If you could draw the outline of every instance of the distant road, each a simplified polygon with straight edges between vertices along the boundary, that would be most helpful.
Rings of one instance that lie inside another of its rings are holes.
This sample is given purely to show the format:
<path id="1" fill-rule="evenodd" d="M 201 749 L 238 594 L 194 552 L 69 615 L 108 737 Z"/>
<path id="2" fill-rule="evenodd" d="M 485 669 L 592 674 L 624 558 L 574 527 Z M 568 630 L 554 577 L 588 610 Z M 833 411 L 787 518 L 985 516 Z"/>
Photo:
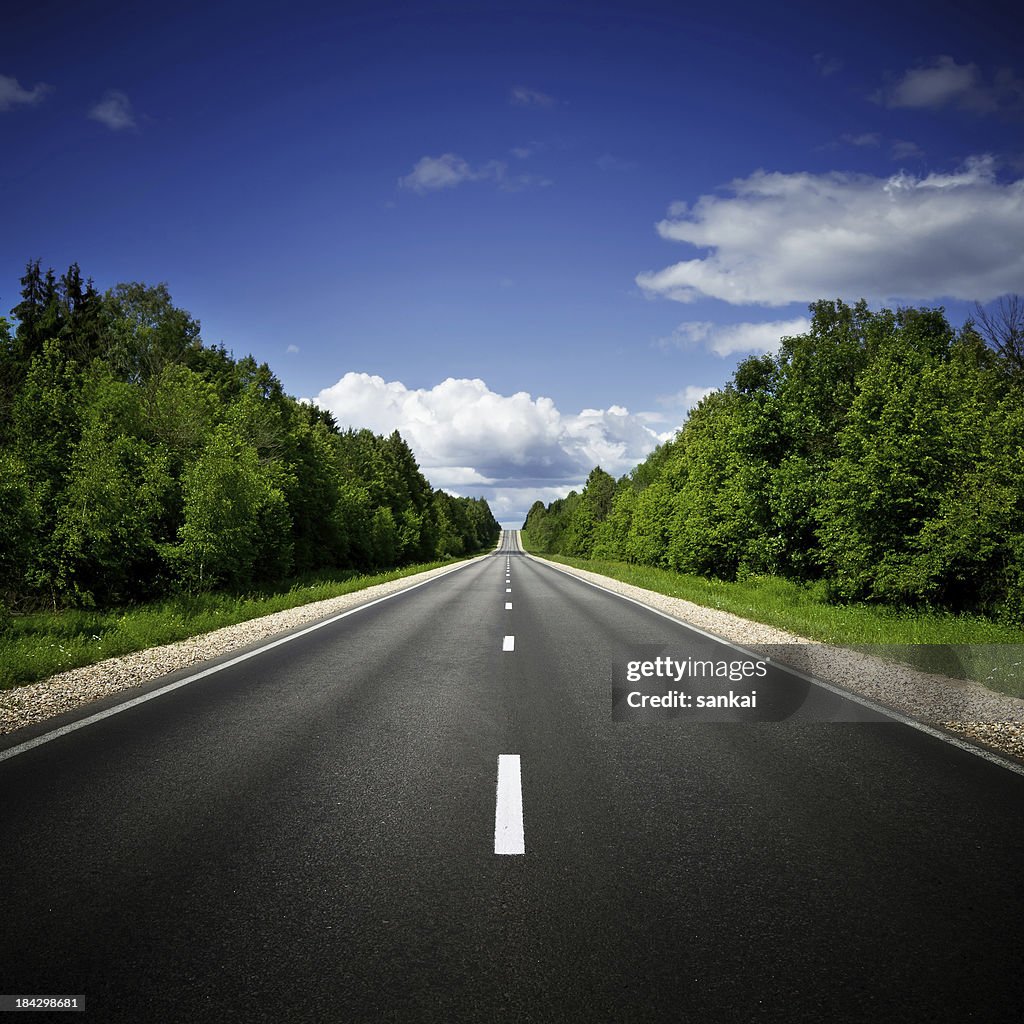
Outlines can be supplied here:
<path id="1" fill-rule="evenodd" d="M 0 994 L 85 995 L 86 1019 L 101 1022 L 646 1022 L 1017 1021 L 1024 1001 L 1024 777 L 822 691 L 812 695 L 817 711 L 856 722 L 613 722 L 611 714 L 611 666 L 639 643 L 709 658 L 736 658 L 736 651 L 522 554 L 516 533 L 506 533 L 495 554 L 131 709 L 0 761 Z"/>

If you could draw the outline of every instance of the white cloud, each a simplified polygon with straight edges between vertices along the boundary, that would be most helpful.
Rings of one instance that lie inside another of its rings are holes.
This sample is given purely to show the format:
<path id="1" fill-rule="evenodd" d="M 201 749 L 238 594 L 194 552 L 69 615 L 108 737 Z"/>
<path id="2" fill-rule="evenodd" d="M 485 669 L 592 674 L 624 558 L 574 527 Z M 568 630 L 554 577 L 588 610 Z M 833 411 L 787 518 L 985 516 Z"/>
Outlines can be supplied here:
<path id="1" fill-rule="evenodd" d="M 491 391 L 482 379 L 447 379 L 431 388 L 410 389 L 403 383 L 351 371 L 312 400 L 332 413 L 341 427 L 367 428 L 385 434 L 397 429 L 411 446 L 423 471 L 433 486 L 484 495 L 498 516 L 511 510 L 524 515 L 529 503 L 541 496 L 545 501 L 582 486 L 590 470 L 598 464 L 615 477 L 630 470 L 669 435 L 648 428 L 643 418 L 615 404 L 607 409 L 585 409 L 573 416 L 561 413 L 550 398 L 532 396 L 526 392 L 504 395 Z"/>
<path id="2" fill-rule="evenodd" d="M 38 83 L 30 89 L 23 88 L 14 77 L 0 75 L 0 111 L 5 111 L 19 105 L 35 105 L 39 103 L 52 91 L 52 87 L 44 83 Z"/>
<path id="3" fill-rule="evenodd" d="M 117 131 L 134 128 L 136 124 L 130 100 L 124 93 L 116 90 L 108 90 L 100 101 L 90 109 L 88 116 L 93 119 L 105 125 L 113 131 Z"/>
<path id="4" fill-rule="evenodd" d="M 810 320 L 805 317 L 799 317 L 788 320 L 763 322 L 747 322 L 719 325 L 706 321 L 690 321 L 681 323 L 669 338 L 662 339 L 662 346 L 671 345 L 682 348 L 688 348 L 700 345 L 719 356 L 724 357 L 740 352 L 774 353 L 778 350 L 782 338 L 806 333 L 810 328 Z"/>
<path id="5" fill-rule="evenodd" d="M 300 347 L 294 344 L 289 344 L 286 349 L 286 354 L 298 354 L 300 351 Z"/>
<path id="6" fill-rule="evenodd" d="M 540 500 L 545 506 L 557 499 L 565 497 L 571 490 L 582 491 L 584 480 L 571 484 L 548 487 L 506 488 L 496 492 L 484 494 L 495 517 L 505 528 L 519 528 L 524 522 L 527 512 L 534 502 Z"/>
<path id="7" fill-rule="evenodd" d="M 453 187 L 465 181 L 475 180 L 477 176 L 465 160 L 454 153 L 447 153 L 437 157 L 424 156 L 415 165 L 412 172 L 399 180 L 400 186 L 422 193 Z"/>
<path id="8" fill-rule="evenodd" d="M 545 187 L 553 184 L 550 180 L 540 176 L 527 174 L 511 175 L 507 174 L 508 166 L 504 161 L 491 160 L 475 168 L 459 155 L 452 153 L 445 153 L 438 157 L 423 156 L 414 166 L 412 172 L 398 180 L 399 186 L 421 194 L 455 187 L 466 182 L 481 181 L 493 181 L 502 191 L 518 191 L 532 187 Z"/>
<path id="9" fill-rule="evenodd" d="M 555 103 L 554 98 L 540 91 L 522 86 L 512 88 L 509 101 L 515 105 L 550 107 Z"/>
<path id="10" fill-rule="evenodd" d="M 851 299 L 925 301 L 943 297 L 984 301 L 1019 289 L 1024 273 L 1024 179 L 1003 183 L 996 179 L 992 157 L 973 157 L 957 172 L 916 177 L 902 172 L 888 179 L 835 172 L 824 174 L 758 172 L 730 184 L 731 195 L 703 195 L 692 208 L 676 202 L 670 209 L 670 217 L 656 225 L 660 236 L 710 251 L 708 255 L 637 275 L 636 282 L 648 292 L 688 303 L 704 295 L 736 304 L 782 305 L 838 296 Z"/>
<path id="11" fill-rule="evenodd" d="M 959 64 L 950 55 L 939 55 L 928 64 L 907 70 L 898 80 L 875 93 L 872 98 L 888 107 L 917 109 L 953 106 L 980 113 L 991 113 L 1001 109 L 1019 109 L 1024 99 L 1024 84 L 1008 69 L 1001 70 L 995 75 L 991 84 L 984 82 L 979 67 L 973 63 Z"/>
<path id="12" fill-rule="evenodd" d="M 689 411 L 699 404 L 708 395 L 721 389 L 714 387 L 700 387 L 691 385 L 671 395 L 658 396 L 657 400 L 659 404 L 671 408 L 679 408 Z"/>

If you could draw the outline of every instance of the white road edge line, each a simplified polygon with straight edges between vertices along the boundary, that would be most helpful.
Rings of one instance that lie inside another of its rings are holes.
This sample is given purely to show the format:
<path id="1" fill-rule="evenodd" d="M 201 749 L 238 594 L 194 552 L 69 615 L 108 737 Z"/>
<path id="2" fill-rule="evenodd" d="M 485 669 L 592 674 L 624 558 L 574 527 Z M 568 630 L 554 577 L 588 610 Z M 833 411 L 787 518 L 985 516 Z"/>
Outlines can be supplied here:
<path id="1" fill-rule="evenodd" d="M 503 754 L 498 756 L 498 768 L 496 797 L 494 851 L 496 855 L 524 855 L 525 851 L 520 754 Z"/>
<path id="2" fill-rule="evenodd" d="M 250 659 L 270 650 L 378 604 L 404 594 L 464 568 L 481 559 L 477 558 L 459 564 L 428 579 L 363 604 L 266 644 L 253 650 L 105 710 L 58 728 L 0 752 L 0 762 L 72 732 L 154 699 L 167 693 Z"/>
<path id="3" fill-rule="evenodd" d="M 504 635 L 502 650 L 504 652 L 510 652 L 514 651 L 515 639 L 514 635 Z"/>
<path id="4" fill-rule="evenodd" d="M 1001 758 L 995 753 L 968 743 L 958 738 L 853 692 L 804 673 L 781 662 L 763 658 L 779 669 L 883 715 L 1015 773 L 1024 776 L 1024 766 Z M 594 582 L 572 574 L 545 560 L 525 552 L 527 557 L 582 583 L 643 608 L 683 628 L 713 640 L 749 658 L 761 658 L 756 653 L 688 623 L 632 597 L 619 593 Z"/>

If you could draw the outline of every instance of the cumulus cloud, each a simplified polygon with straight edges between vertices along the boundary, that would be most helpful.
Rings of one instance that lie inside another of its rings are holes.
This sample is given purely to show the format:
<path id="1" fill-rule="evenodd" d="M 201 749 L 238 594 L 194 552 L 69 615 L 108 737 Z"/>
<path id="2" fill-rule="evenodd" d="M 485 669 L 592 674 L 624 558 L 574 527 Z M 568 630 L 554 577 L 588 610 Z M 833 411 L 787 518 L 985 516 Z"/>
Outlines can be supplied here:
<path id="1" fill-rule="evenodd" d="M 992 157 L 973 157 L 956 172 L 918 177 L 903 172 L 887 179 L 836 172 L 824 174 L 758 172 L 730 183 L 728 195 L 704 195 L 693 207 L 677 202 L 657 228 L 660 236 L 709 251 L 707 255 L 637 275 L 636 282 L 647 292 L 687 303 L 705 295 L 735 304 L 781 305 L 838 296 L 851 299 L 925 301 L 942 297 L 983 301 L 1018 290 L 1024 274 L 1024 179 L 1003 183 L 997 180 Z"/>
<path id="2" fill-rule="evenodd" d="M 339 424 L 386 434 L 397 429 L 408 442 L 432 485 L 462 493 L 484 494 L 490 503 L 500 498 L 504 512 L 516 509 L 516 501 L 563 495 L 573 487 L 579 488 L 597 463 L 614 476 L 627 472 L 668 436 L 650 429 L 642 418 L 615 404 L 607 409 L 584 409 L 574 416 L 561 413 L 549 397 L 534 397 L 525 391 L 506 396 L 493 391 L 480 379 L 447 379 L 431 388 L 408 388 L 404 383 L 362 373 L 350 372 L 312 399 L 317 405 L 332 412 Z"/>
<path id="3" fill-rule="evenodd" d="M 683 348 L 699 345 L 723 358 L 736 353 L 773 353 L 778 351 L 782 338 L 805 334 L 810 328 L 810 320 L 805 317 L 797 317 L 790 320 L 762 322 L 747 322 L 719 325 L 706 321 L 689 321 L 680 324 L 669 338 L 663 339 L 662 344 Z"/>
<path id="4" fill-rule="evenodd" d="M 30 89 L 23 88 L 15 77 L 0 75 L 0 111 L 6 111 L 20 105 L 30 106 L 38 104 L 52 91 L 52 87 L 44 83 L 38 83 Z"/>
<path id="5" fill-rule="evenodd" d="M 88 116 L 114 131 L 118 131 L 134 128 L 136 123 L 131 103 L 126 94 L 117 90 L 108 90 L 100 101 L 90 109 Z"/>
<path id="6" fill-rule="evenodd" d="M 950 55 L 940 55 L 923 65 L 906 71 L 896 80 L 874 94 L 874 100 L 892 108 L 933 109 L 951 106 L 980 113 L 991 113 L 1001 109 L 1020 109 L 1024 101 L 1024 84 L 1007 68 L 996 73 L 991 82 L 984 81 L 980 69 L 973 63 L 959 64 Z"/>

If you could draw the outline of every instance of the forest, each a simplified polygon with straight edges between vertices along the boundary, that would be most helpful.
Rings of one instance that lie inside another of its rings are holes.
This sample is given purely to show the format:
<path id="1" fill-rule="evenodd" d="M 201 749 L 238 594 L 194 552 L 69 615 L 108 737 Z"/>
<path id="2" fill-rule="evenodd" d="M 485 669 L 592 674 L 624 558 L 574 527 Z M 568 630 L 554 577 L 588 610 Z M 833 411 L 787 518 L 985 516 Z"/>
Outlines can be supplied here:
<path id="1" fill-rule="evenodd" d="M 1024 307 L 1017 296 L 1003 298 L 996 314 L 977 308 L 978 317 L 953 330 L 941 308 L 869 309 L 865 302 L 820 301 L 811 305 L 811 326 L 804 335 L 783 338 L 777 355 L 752 356 L 740 362 L 726 387 L 705 397 L 675 436 L 619 481 L 596 466 L 581 490 L 549 504 L 533 503 L 523 528 L 529 548 L 551 554 L 635 563 L 728 581 L 762 576 L 779 577 L 818 588 L 829 601 L 981 615 L 1018 627 L 1024 624 Z"/>
<path id="2" fill-rule="evenodd" d="M 431 487 L 402 436 L 340 428 L 330 413 L 288 396 L 268 366 L 202 341 L 198 320 L 173 304 L 166 285 L 120 284 L 101 295 L 74 263 L 60 278 L 35 260 L 27 265 L 13 323 L 0 319 L 0 615 L 16 610 L 112 607 L 159 599 L 169 594 L 221 590 L 235 592 L 330 570 L 372 571 L 471 554 L 494 545 L 501 530 L 485 500 L 452 496 Z"/>

